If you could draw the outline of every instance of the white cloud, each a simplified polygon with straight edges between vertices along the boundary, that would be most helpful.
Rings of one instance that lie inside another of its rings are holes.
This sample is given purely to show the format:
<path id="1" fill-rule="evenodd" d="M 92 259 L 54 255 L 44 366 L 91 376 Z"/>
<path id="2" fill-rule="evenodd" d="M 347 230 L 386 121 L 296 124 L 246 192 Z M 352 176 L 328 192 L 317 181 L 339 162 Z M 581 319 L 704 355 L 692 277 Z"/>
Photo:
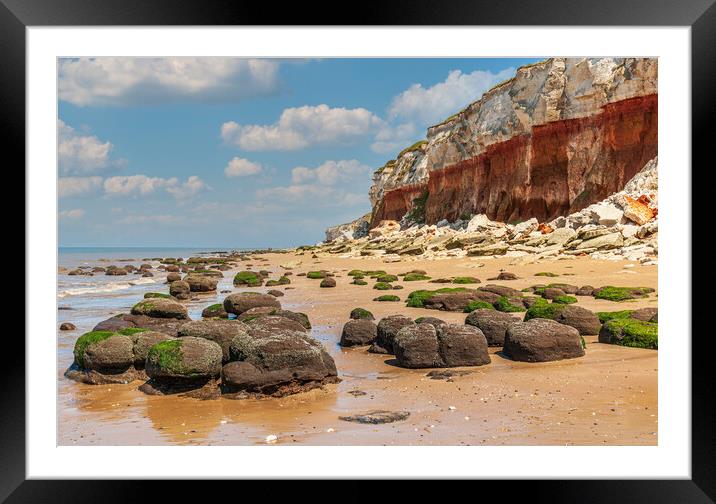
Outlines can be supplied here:
<path id="1" fill-rule="evenodd" d="M 59 211 L 59 219 L 79 219 L 85 215 L 85 209 L 73 209 L 69 210 Z"/>
<path id="2" fill-rule="evenodd" d="M 118 224 L 128 224 L 132 225 L 143 224 L 169 224 L 182 222 L 180 221 L 182 220 L 175 216 L 166 214 L 162 214 L 158 215 L 130 215 L 122 218 L 117 221 Z"/>
<path id="3" fill-rule="evenodd" d="M 58 180 L 58 194 L 60 198 L 65 197 L 80 196 L 95 193 L 101 189 L 102 185 L 102 177 L 98 176 L 92 176 L 88 177 L 60 177 Z"/>
<path id="4" fill-rule="evenodd" d="M 301 184 L 306 182 L 315 181 L 323 185 L 332 185 L 340 181 L 347 181 L 372 172 L 371 167 L 364 165 L 354 159 L 352 160 L 338 160 L 340 161 L 329 160 L 315 168 L 297 167 L 292 170 L 292 182 L 295 184 Z"/>
<path id="5" fill-rule="evenodd" d="M 240 177 L 254 175 L 260 173 L 262 170 L 262 165 L 259 163 L 252 162 L 246 159 L 235 157 L 229 161 L 229 162 L 225 168 L 224 173 L 226 177 Z"/>
<path id="6" fill-rule="evenodd" d="M 221 127 L 221 136 L 225 143 L 238 146 L 244 150 L 252 151 L 298 150 L 310 146 L 334 142 L 343 143 L 375 132 L 383 123 L 381 119 L 367 109 L 361 108 L 350 109 L 342 108 L 331 108 L 326 104 L 315 106 L 306 106 L 285 109 L 277 122 L 271 125 L 241 125 L 232 121 L 224 123 Z"/>
<path id="7" fill-rule="evenodd" d="M 308 204 L 314 208 L 342 208 L 346 206 L 358 206 L 362 204 L 368 204 L 367 194 L 352 193 L 348 191 L 318 184 L 295 184 L 290 186 L 275 187 L 258 190 L 256 194 L 257 199 L 272 202 L 282 207 L 300 204 L 301 209 L 306 210 Z"/>
<path id="8" fill-rule="evenodd" d="M 445 80 L 425 89 L 421 84 L 414 84 L 394 98 L 389 107 L 388 112 L 391 119 L 400 118 L 417 120 L 424 124 L 431 124 L 442 120 L 479 98 L 486 91 L 498 83 L 511 77 L 515 73 L 515 68 L 508 68 L 497 73 L 478 70 L 466 74 L 458 70 L 451 71 Z"/>
<path id="9" fill-rule="evenodd" d="M 176 57 L 154 58 L 128 57 L 103 57 L 95 58 L 61 59 L 59 65 L 59 98 L 79 106 L 108 105 L 114 106 L 180 102 L 222 102 L 235 101 L 251 97 L 269 95 L 278 91 L 278 60 L 222 57 Z"/>
<path id="10" fill-rule="evenodd" d="M 412 122 L 408 122 L 395 125 L 387 125 L 381 129 L 375 136 L 374 141 L 371 145 L 371 150 L 377 153 L 384 154 L 392 154 L 394 155 L 408 145 L 412 144 L 419 136 L 417 126 Z"/>
<path id="11" fill-rule="evenodd" d="M 178 199 L 185 199 L 209 188 L 198 176 L 190 176 L 186 181 L 182 183 L 175 177 L 169 178 L 151 177 L 141 174 L 129 176 L 116 176 L 105 179 L 103 185 L 106 194 L 120 196 L 141 196 L 155 193 L 160 190 L 164 190 Z"/>
<path id="12" fill-rule="evenodd" d="M 92 135 L 82 135 L 58 118 L 58 160 L 60 172 L 67 175 L 88 175 L 101 172 L 113 166 L 119 165 L 122 161 L 113 161 L 110 156 L 114 145 L 108 141 L 104 142 Z"/>

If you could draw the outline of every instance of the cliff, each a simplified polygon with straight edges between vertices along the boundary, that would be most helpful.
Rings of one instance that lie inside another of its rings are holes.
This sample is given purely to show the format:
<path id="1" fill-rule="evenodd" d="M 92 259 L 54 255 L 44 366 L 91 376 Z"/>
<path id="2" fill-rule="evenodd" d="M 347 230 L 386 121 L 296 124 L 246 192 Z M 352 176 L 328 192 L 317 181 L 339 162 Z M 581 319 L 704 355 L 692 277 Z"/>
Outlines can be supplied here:
<path id="1" fill-rule="evenodd" d="M 475 214 L 486 214 L 492 221 L 515 222 L 535 218 L 542 222 L 576 212 L 617 192 L 651 159 L 657 156 L 657 60 L 645 58 L 552 58 L 535 64 L 519 68 L 513 78 L 489 90 L 477 101 L 443 122 L 428 129 L 427 139 L 408 148 L 375 172 L 369 194 L 372 206 L 371 227 L 377 226 L 381 220 L 399 220 L 409 214 L 410 220 L 432 224 L 443 220 L 454 221 Z"/>

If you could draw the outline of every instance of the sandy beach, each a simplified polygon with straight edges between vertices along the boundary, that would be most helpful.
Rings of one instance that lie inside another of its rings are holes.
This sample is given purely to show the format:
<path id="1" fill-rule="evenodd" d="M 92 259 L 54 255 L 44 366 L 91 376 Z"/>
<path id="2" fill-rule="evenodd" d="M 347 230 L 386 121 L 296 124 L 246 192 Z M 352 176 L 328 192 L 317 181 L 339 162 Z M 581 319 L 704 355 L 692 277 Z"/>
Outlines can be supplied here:
<path id="1" fill-rule="evenodd" d="M 392 314 L 404 314 L 414 318 L 428 315 L 463 324 L 466 314 L 405 307 L 404 300 L 410 291 L 442 287 L 426 281 L 396 282 L 405 288 L 390 292 L 401 297 L 401 302 L 377 302 L 372 299 L 383 293 L 373 289 L 371 281 L 366 286 L 352 285 L 346 273 L 352 269 L 381 270 L 394 274 L 420 268 L 433 277 L 476 276 L 483 284 L 503 270 L 517 274 L 518 280 L 490 282 L 519 289 L 546 282 L 535 273 L 549 271 L 560 275 L 549 281 L 598 286 L 607 285 L 657 287 L 657 267 L 625 261 L 596 260 L 584 256 L 511 267 L 509 258 L 451 258 L 436 260 L 407 258 L 395 263 L 385 263 L 378 257 L 344 258 L 334 255 L 312 258 L 310 254 L 276 253 L 249 262 L 254 270 L 268 269 L 273 279 L 286 270 L 279 265 L 300 262 L 292 270 L 291 282 L 280 301 L 286 309 L 307 313 L 313 326 L 311 335 L 321 342 L 335 361 L 341 383 L 284 398 L 200 400 L 175 396 L 150 396 L 138 391 L 139 381 L 124 385 L 83 385 L 64 378 L 63 373 L 71 361 L 71 349 L 78 336 L 94 327 L 94 320 L 76 321 L 77 330 L 59 332 L 58 393 L 58 440 L 61 445 L 158 445 L 163 444 L 242 445 L 265 444 L 269 435 L 275 444 L 333 445 L 656 445 L 658 426 L 658 351 L 600 344 L 595 336 L 588 336 L 585 357 L 546 363 L 515 362 L 501 355 L 498 348 L 490 348 L 491 363 L 482 367 L 450 368 L 457 374 L 449 379 L 428 378 L 429 369 L 404 369 L 396 366 L 392 356 L 369 354 L 364 347 L 342 349 L 338 344 L 343 324 L 348 320 L 351 309 L 361 307 L 370 310 L 377 319 Z M 372 410 L 409 411 L 408 420 L 382 425 L 366 425 L 339 420 L 339 416 Z M 658 290 L 647 298 L 619 303 L 580 296 L 578 305 L 594 311 L 609 311 L 657 306 Z M 319 288 L 319 282 L 296 274 L 320 268 L 335 273 L 336 288 Z M 217 293 L 199 296 L 187 302 L 192 318 L 205 307 L 229 295 Z M 57 322 L 72 321 L 72 311 L 64 311 Z M 250 291 L 265 292 L 270 288 L 240 289 L 231 287 L 231 292 Z M 162 272 L 154 290 L 166 291 L 168 287 L 161 282 Z M 224 282 L 230 282 L 236 269 L 224 272 Z M 103 319 L 127 309 L 108 310 Z"/>

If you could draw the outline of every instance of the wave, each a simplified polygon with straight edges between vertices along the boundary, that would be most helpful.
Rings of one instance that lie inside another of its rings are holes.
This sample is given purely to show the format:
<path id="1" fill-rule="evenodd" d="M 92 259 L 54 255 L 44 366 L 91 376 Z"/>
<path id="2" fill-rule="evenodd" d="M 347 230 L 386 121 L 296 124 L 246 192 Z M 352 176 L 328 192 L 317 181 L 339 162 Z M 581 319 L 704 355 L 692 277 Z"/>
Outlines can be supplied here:
<path id="1" fill-rule="evenodd" d="M 63 298 L 71 296 L 76 296 L 109 293 L 128 289 L 135 286 L 157 283 L 157 279 L 145 278 L 141 278 L 125 282 L 103 283 L 84 284 L 80 287 L 69 288 L 59 291 L 57 295 L 58 298 Z"/>

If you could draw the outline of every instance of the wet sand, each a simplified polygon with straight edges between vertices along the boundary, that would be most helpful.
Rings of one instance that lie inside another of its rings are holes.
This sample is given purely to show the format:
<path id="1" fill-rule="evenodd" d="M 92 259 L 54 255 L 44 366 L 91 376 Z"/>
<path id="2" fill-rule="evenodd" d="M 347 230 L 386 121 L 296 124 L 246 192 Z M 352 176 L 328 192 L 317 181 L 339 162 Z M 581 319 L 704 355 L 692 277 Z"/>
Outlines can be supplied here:
<path id="1" fill-rule="evenodd" d="M 261 261 L 250 261 L 254 270 L 269 269 L 275 279 L 285 270 L 278 265 L 301 260 L 302 264 L 292 269 L 291 284 L 280 301 L 286 308 L 307 313 L 313 325 L 312 335 L 324 344 L 335 360 L 342 382 L 319 390 L 278 399 L 242 400 L 223 399 L 204 401 L 174 396 L 148 396 L 137 390 L 141 382 L 124 385 L 89 386 L 73 382 L 63 377 L 72 343 L 83 332 L 92 328 L 78 325 L 78 330 L 60 337 L 61 356 L 58 369 L 58 437 L 60 445 L 158 445 L 163 444 L 240 445 L 265 444 L 267 436 L 276 436 L 275 444 L 334 445 L 656 445 L 658 416 L 657 351 L 600 344 L 595 336 L 586 337 L 587 347 L 584 358 L 547 363 L 513 362 L 491 348 L 492 364 L 480 367 L 451 369 L 468 373 L 444 381 L 426 377 L 429 370 L 405 370 L 393 365 L 392 356 L 370 354 L 363 348 L 343 349 L 337 345 L 343 324 L 354 306 L 371 310 L 377 318 L 401 312 L 414 318 L 428 314 L 452 322 L 464 322 L 465 314 L 404 307 L 404 300 L 410 291 L 450 286 L 425 282 L 399 282 L 404 290 L 378 291 L 371 286 L 351 285 L 347 272 L 352 269 L 381 269 L 393 274 L 424 268 L 432 278 L 473 275 L 485 283 L 495 283 L 520 289 L 531 285 L 555 282 L 597 286 L 606 285 L 657 287 L 657 268 L 621 261 L 597 261 L 586 257 L 509 267 L 510 259 L 456 258 L 437 260 L 407 260 L 387 264 L 376 258 L 310 257 L 310 253 L 300 256 L 292 254 L 264 254 Z M 408 420 L 382 425 L 368 425 L 342 421 L 338 417 L 377 409 L 410 412 Z M 657 306 L 655 293 L 646 299 L 619 303 L 578 296 L 579 305 L 597 312 Z M 319 288 L 319 282 L 295 274 L 323 268 L 336 273 L 337 288 Z M 518 274 L 519 280 L 487 282 L 502 269 Z M 373 302 L 373 298 L 386 293 L 399 295 L 401 302 Z M 190 313 L 216 301 L 211 297 L 191 302 Z M 533 276 L 542 270 L 560 274 L 554 278 Z M 266 292 L 268 288 L 234 289 Z M 228 280 L 234 273 L 224 272 Z"/>

